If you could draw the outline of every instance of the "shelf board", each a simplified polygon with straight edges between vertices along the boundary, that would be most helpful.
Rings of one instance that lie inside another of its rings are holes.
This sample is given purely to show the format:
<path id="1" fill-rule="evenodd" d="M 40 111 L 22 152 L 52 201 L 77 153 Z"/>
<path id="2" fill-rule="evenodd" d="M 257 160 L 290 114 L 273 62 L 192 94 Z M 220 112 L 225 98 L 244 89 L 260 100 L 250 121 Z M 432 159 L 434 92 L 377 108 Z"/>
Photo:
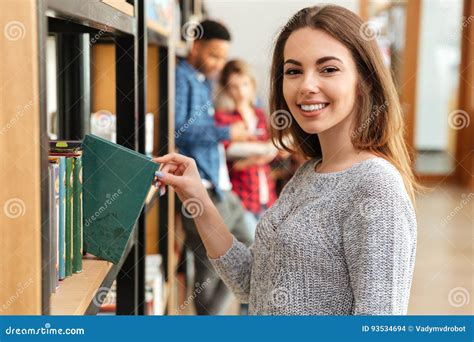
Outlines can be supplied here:
<path id="1" fill-rule="evenodd" d="M 109 262 L 92 258 L 83 258 L 83 271 L 61 281 L 58 288 L 55 293 L 51 294 L 50 307 L 50 315 L 93 315 L 97 314 L 104 299 L 113 282 L 116 278 L 124 262 L 135 243 L 134 237 L 138 227 L 135 225 L 122 257 L 118 264 L 115 265 Z"/>
<path id="2" fill-rule="evenodd" d="M 133 12 L 133 6 L 130 13 L 129 3 L 117 4 L 121 2 L 111 0 L 105 1 L 55 0 L 47 0 L 47 6 L 46 15 L 51 18 L 63 19 L 66 31 L 69 23 L 78 25 L 85 27 L 84 31 L 88 32 L 87 28 L 92 28 L 106 32 L 114 33 L 119 32 L 132 35 L 136 35 L 135 22 L 135 16 L 128 14 Z"/>
<path id="3" fill-rule="evenodd" d="M 128 3 L 124 0 L 102 0 L 102 2 L 132 17 L 134 16 L 134 6 L 129 3 Z"/>
<path id="4" fill-rule="evenodd" d="M 50 315 L 84 315 L 92 301 L 98 291 L 103 291 L 100 287 L 102 283 L 114 265 L 107 261 L 91 259 L 83 259 L 83 271 L 79 273 L 60 281 L 59 288 L 51 296 L 51 300 Z"/>

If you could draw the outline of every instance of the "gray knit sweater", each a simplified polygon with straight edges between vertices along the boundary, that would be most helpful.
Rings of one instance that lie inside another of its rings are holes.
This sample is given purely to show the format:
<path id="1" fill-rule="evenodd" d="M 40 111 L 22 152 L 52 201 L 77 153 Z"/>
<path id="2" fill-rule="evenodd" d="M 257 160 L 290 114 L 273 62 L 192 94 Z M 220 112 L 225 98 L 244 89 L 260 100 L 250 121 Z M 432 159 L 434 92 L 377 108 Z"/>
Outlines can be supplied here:
<path id="1" fill-rule="evenodd" d="M 258 224 L 254 243 L 249 249 L 234 237 L 232 247 L 222 256 L 210 261 L 220 276 L 241 302 L 249 302 L 249 314 L 258 315 L 404 315 L 407 310 L 415 259 L 417 230 L 415 212 L 404 186 L 401 176 L 394 166 L 382 158 L 372 158 L 356 164 L 343 171 L 330 173 L 317 173 L 313 170 L 318 160 L 313 159 L 302 165 L 284 188 L 278 200 L 264 215 Z"/>

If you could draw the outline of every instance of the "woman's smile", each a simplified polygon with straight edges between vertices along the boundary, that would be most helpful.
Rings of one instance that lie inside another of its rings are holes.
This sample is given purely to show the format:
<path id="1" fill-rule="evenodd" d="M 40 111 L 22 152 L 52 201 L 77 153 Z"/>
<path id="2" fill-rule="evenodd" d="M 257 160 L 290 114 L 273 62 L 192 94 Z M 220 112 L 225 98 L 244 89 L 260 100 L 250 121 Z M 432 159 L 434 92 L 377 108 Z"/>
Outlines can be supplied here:
<path id="1" fill-rule="evenodd" d="M 299 110 L 299 112 L 302 116 L 307 117 L 313 118 L 318 116 L 331 104 L 327 103 L 320 102 L 317 102 L 313 103 L 306 103 L 298 104 Z"/>

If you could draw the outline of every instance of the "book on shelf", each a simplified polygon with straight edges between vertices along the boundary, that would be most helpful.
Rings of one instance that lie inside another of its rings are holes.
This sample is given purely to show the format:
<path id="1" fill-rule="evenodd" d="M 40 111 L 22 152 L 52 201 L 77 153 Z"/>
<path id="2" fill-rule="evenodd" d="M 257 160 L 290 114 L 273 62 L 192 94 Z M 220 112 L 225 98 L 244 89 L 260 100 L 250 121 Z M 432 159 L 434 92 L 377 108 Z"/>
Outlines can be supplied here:
<path id="1" fill-rule="evenodd" d="M 92 135 L 87 135 L 83 141 L 51 141 L 50 145 L 48 174 L 50 185 L 49 189 L 50 213 L 50 238 L 51 260 L 49 261 L 51 290 L 55 291 L 60 281 L 83 270 L 83 250 L 97 257 L 117 264 L 122 257 L 136 222 L 144 205 L 147 193 L 152 184 L 157 165 L 150 158 L 124 147 Z"/>
<path id="2" fill-rule="evenodd" d="M 86 135 L 82 145 L 83 149 L 83 177 L 84 211 L 84 248 L 86 252 L 115 264 L 119 262 L 125 250 L 136 222 L 144 206 L 146 197 L 153 180 L 157 165 L 148 157 L 119 145 L 93 135 Z"/>
<path id="3" fill-rule="evenodd" d="M 80 155 L 74 158 L 73 181 L 73 234 L 72 239 L 73 243 L 72 250 L 72 269 L 73 273 L 78 273 L 82 271 L 83 238 L 83 209 L 82 168 L 82 156 Z"/>
<path id="4" fill-rule="evenodd" d="M 58 230 L 58 226 L 59 222 L 58 217 L 58 213 L 59 209 L 57 205 L 56 198 L 56 183 L 59 182 L 59 165 L 55 162 L 50 162 L 48 166 L 49 190 L 49 233 L 50 237 L 49 241 L 50 245 L 50 251 L 48 267 L 49 267 L 49 275 L 51 287 L 51 292 L 55 293 L 57 286 L 58 273 L 57 262 L 57 252 Z"/>
<path id="5" fill-rule="evenodd" d="M 57 181 L 57 188 L 56 203 L 57 211 L 56 215 L 57 219 L 57 243 L 52 253 L 56 255 L 58 266 L 57 279 L 62 280 L 69 276 L 82 270 L 82 228 L 83 224 L 81 215 L 83 206 L 80 182 L 82 170 L 81 163 L 81 146 L 79 141 L 51 141 L 50 146 L 49 159 L 51 164 L 56 165 Z"/>
<path id="6" fill-rule="evenodd" d="M 66 182 L 66 189 L 65 196 L 66 204 L 65 227 L 65 269 L 66 277 L 72 276 L 72 252 L 73 240 L 72 242 L 73 234 L 72 232 L 73 228 L 73 176 L 74 158 L 69 156 L 66 160 L 66 174 L 65 178 Z"/>
<path id="7" fill-rule="evenodd" d="M 61 280 L 65 278 L 65 213 L 66 209 L 65 194 L 66 183 L 65 179 L 66 169 L 66 158 L 59 156 L 49 156 L 49 162 L 58 165 L 57 178 L 55 182 L 55 193 L 56 199 L 55 203 L 57 214 L 57 244 L 56 249 L 58 268 L 58 279 Z"/>

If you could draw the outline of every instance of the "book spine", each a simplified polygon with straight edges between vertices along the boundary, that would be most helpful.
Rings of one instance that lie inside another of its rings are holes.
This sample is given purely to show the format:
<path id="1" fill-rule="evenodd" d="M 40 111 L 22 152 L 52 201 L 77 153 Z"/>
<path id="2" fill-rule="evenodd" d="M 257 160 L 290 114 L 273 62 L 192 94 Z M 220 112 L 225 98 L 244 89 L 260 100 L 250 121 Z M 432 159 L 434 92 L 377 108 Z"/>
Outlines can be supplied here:
<path id="1" fill-rule="evenodd" d="M 59 279 L 61 280 L 66 277 L 65 264 L 65 228 L 66 200 L 66 157 L 60 157 L 59 180 L 59 235 L 58 242 L 59 246 L 58 250 L 59 254 Z"/>
<path id="2" fill-rule="evenodd" d="M 65 238 L 66 270 L 66 276 L 72 276 L 72 261 L 73 253 L 72 255 L 73 241 L 72 243 L 73 235 L 73 178 L 74 158 L 68 157 L 66 160 L 66 213 L 65 234 Z"/>
<path id="3" fill-rule="evenodd" d="M 74 196 L 73 205 L 74 203 L 73 222 L 74 220 L 73 229 L 73 272 L 77 273 L 82 271 L 82 262 L 83 240 L 82 236 L 83 232 L 82 193 L 82 157 L 75 157 L 74 174 L 74 181 L 73 186 Z"/>
<path id="4" fill-rule="evenodd" d="M 55 288 L 58 288 L 59 282 L 59 223 L 60 225 L 59 216 L 59 206 L 60 202 L 59 193 L 59 176 L 60 166 L 58 161 L 54 166 L 54 213 L 55 219 L 54 236 L 54 247 L 53 251 L 55 274 L 54 284 Z"/>
<path id="5" fill-rule="evenodd" d="M 53 164 L 49 164 L 48 167 L 49 189 L 49 240 L 48 238 L 50 251 L 48 256 L 49 260 L 47 261 L 49 272 L 49 284 L 50 284 L 49 288 L 51 293 L 55 292 L 55 288 L 54 283 L 55 282 L 54 265 L 53 253 L 54 245 L 53 237 L 55 229 L 54 210 L 54 204 L 55 200 L 54 195 L 54 175 Z"/>

